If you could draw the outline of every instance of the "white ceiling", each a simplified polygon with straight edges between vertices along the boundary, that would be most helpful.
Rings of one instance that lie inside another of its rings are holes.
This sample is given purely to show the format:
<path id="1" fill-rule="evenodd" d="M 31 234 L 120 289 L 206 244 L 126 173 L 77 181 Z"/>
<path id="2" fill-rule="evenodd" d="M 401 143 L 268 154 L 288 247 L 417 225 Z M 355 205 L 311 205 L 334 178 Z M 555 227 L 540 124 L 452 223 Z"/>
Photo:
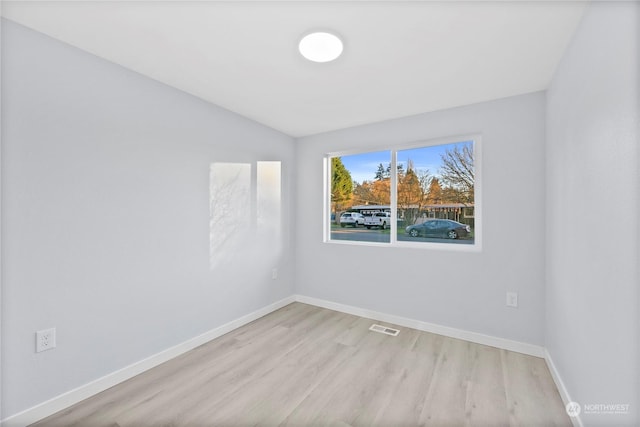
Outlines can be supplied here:
<path id="1" fill-rule="evenodd" d="M 296 137 L 546 89 L 584 10 L 584 2 L 445 2 L 291 1 L 225 2 L 207 1 L 185 2 L 163 1 L 107 2 L 85 1 L 59 2 L 3 1 L 2 15 L 12 20 Z M 317 29 L 329 30 L 343 37 L 345 45 L 343 56 L 333 63 L 319 64 L 306 61 L 296 52 L 300 36 Z"/>

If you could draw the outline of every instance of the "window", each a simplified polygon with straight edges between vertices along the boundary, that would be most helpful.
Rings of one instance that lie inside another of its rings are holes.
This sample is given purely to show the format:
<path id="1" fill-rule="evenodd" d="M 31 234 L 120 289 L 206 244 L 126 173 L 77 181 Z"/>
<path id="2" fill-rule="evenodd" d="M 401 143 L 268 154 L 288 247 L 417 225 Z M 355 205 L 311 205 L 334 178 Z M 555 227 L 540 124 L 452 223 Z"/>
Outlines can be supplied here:
<path id="1" fill-rule="evenodd" d="M 357 243 L 420 247 L 480 248 L 479 167 L 480 137 L 468 137 L 434 141 L 391 150 L 359 153 L 335 153 L 327 156 L 327 189 L 326 205 L 327 211 L 326 242 Z"/>
<path id="2" fill-rule="evenodd" d="M 390 215 L 391 180 L 390 165 L 391 151 L 381 151 L 353 155 L 335 156 L 330 158 L 330 226 L 330 239 L 334 240 L 389 243 L 391 226 L 390 219 L 385 217 L 384 228 L 381 221 L 376 227 L 377 232 L 360 232 L 374 228 L 374 220 L 378 221 L 382 218 L 373 214 L 384 212 Z"/>

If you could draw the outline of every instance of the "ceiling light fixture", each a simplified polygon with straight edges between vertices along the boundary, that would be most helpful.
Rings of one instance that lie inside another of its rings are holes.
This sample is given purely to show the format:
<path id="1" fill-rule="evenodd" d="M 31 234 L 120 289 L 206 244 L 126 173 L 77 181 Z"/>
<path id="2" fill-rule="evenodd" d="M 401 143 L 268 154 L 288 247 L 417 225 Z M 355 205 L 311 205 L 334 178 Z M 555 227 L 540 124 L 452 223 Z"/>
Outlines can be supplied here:
<path id="1" fill-rule="evenodd" d="M 300 42 L 298 48 L 303 57 L 311 61 L 320 63 L 333 61 L 339 57 L 343 51 L 343 44 L 340 38 L 333 34 L 326 32 L 314 32 L 303 37 Z"/>

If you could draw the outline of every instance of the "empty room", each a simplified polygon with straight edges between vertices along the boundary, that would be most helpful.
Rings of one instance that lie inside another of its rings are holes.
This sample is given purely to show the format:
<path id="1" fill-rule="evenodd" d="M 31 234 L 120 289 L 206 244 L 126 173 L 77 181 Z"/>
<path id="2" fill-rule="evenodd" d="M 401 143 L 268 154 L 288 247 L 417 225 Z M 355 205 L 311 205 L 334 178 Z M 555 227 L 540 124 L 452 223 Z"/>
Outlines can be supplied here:
<path id="1" fill-rule="evenodd" d="M 3 427 L 296 426 L 640 426 L 640 3 L 636 1 L 53 1 L 0 1 L 1 68 L 0 281 L 0 422 Z"/>

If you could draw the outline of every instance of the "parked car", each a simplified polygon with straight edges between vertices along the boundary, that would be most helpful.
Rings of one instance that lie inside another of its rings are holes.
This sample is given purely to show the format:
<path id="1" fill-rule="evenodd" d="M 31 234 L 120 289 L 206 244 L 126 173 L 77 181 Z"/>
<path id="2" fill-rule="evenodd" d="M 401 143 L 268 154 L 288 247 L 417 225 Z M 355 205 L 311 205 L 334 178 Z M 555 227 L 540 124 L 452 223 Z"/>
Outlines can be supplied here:
<path id="1" fill-rule="evenodd" d="M 470 226 L 452 220 L 444 219 L 429 219 L 420 224 L 413 225 L 406 227 L 405 232 L 412 237 L 417 237 L 421 236 L 428 237 L 435 237 L 457 239 L 460 237 L 466 237 L 471 231 Z"/>
<path id="2" fill-rule="evenodd" d="M 341 214 L 339 223 L 341 227 L 345 227 L 346 225 L 350 225 L 354 227 L 357 227 L 364 224 L 364 219 L 363 215 L 357 212 L 345 212 Z"/>

